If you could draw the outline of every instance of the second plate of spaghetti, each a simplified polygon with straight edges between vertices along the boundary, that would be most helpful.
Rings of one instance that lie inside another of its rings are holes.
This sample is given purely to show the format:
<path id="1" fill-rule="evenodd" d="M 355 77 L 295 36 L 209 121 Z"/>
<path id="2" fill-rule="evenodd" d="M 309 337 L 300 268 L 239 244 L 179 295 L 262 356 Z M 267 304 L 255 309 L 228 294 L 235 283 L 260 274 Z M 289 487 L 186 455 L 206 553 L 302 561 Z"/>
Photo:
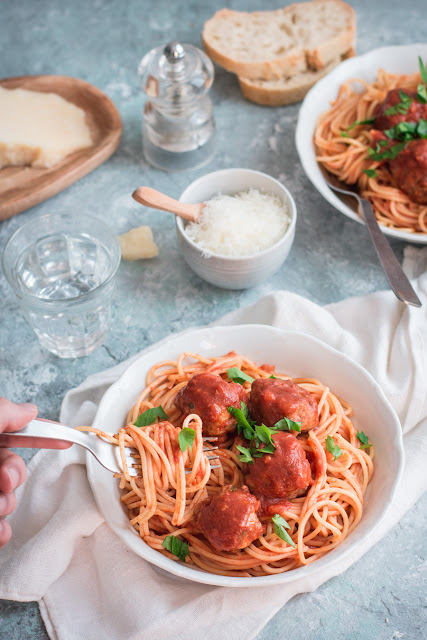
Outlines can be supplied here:
<path id="1" fill-rule="evenodd" d="M 133 363 L 102 398 L 92 429 L 107 433 L 117 454 L 127 445 L 134 449 L 139 478 L 132 478 L 127 469 L 118 479 L 87 457 L 88 475 L 98 505 L 108 524 L 137 555 L 176 575 L 202 583 L 226 586 L 257 586 L 289 582 L 327 571 L 353 554 L 383 518 L 392 501 L 403 466 L 403 449 L 399 421 L 375 381 L 356 363 L 312 337 L 261 325 L 193 329 L 156 344 Z M 219 456 L 209 462 L 207 456 Z"/>
<path id="2" fill-rule="evenodd" d="M 382 229 L 386 235 L 419 244 L 427 244 L 427 194 L 420 198 L 420 191 L 414 191 L 409 183 L 414 178 L 414 168 L 408 160 L 411 151 L 421 147 L 427 147 L 427 108 L 424 98 L 426 72 L 423 79 L 419 73 L 419 57 L 424 64 L 427 60 L 427 43 L 380 48 L 343 62 L 312 88 L 305 98 L 300 110 L 296 133 L 296 145 L 301 162 L 309 179 L 326 200 L 351 219 L 364 223 L 358 213 L 356 200 L 352 198 L 340 199 L 328 186 L 317 163 L 319 161 L 342 181 L 357 185 L 359 193 L 370 200 Z M 383 112 L 390 115 L 381 122 L 378 115 L 384 101 Z M 395 95 L 388 104 L 384 99 L 394 90 Z M 417 119 L 426 130 L 417 132 Z M 413 115 L 416 106 L 420 108 L 419 118 Z M 420 164 L 419 171 L 421 177 L 425 175 L 425 169 Z M 420 86 L 423 93 L 418 96 L 417 91 Z"/>

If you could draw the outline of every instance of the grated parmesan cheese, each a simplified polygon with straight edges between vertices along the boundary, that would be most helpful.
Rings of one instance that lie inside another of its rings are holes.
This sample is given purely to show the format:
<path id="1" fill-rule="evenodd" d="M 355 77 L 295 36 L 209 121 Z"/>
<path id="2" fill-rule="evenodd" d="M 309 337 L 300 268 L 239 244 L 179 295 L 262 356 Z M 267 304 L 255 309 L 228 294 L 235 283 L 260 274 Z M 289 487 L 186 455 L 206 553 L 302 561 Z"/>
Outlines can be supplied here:
<path id="1" fill-rule="evenodd" d="M 202 215 L 199 223 L 190 223 L 185 226 L 185 233 L 207 254 L 211 253 L 219 255 L 236 257 L 254 255 L 274 245 L 284 234 L 289 224 L 290 220 L 287 207 L 278 196 L 261 192 L 255 188 L 239 193 L 232 196 L 224 195 L 219 195 L 206 203 L 202 211 Z"/>

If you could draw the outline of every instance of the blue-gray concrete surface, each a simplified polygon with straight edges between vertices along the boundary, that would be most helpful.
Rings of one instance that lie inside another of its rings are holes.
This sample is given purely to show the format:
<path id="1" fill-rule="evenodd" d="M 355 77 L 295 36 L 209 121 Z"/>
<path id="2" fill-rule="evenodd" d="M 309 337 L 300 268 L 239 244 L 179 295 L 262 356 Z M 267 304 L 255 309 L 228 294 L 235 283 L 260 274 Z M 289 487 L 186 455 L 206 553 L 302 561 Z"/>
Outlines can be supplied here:
<path id="1" fill-rule="evenodd" d="M 104 218 L 118 233 L 143 224 L 150 224 L 161 253 L 153 260 L 121 264 L 114 302 L 112 326 L 105 345 L 89 357 L 75 360 L 61 360 L 43 350 L 19 311 L 4 276 L 0 273 L 0 395 L 19 401 L 37 402 L 40 414 L 57 420 L 63 394 L 93 373 L 108 368 L 170 333 L 211 322 L 228 311 L 253 303 L 264 294 L 280 289 L 294 291 L 322 304 L 385 288 L 387 284 L 365 229 L 331 208 L 312 187 L 299 164 L 293 140 L 299 105 L 270 109 L 247 102 L 241 97 L 236 77 L 217 67 L 212 94 L 218 131 L 216 156 L 204 169 L 168 174 L 150 167 L 143 160 L 141 142 L 142 97 L 136 71 L 139 60 L 151 48 L 175 39 L 200 46 L 202 23 L 224 4 L 219 0 L 177 0 L 173 2 L 141 0 L 74 0 L 70 2 L 55 0 L 0 1 L 0 76 L 5 77 L 32 74 L 60 74 L 81 78 L 100 88 L 115 102 L 123 118 L 124 134 L 118 151 L 109 161 L 59 195 L 0 225 L 0 253 L 9 235 L 30 217 L 57 210 L 82 211 Z M 258 287 L 241 292 L 220 290 L 202 281 L 188 269 L 179 252 L 172 215 L 143 209 L 129 197 L 135 187 L 146 184 L 177 197 L 192 180 L 210 170 L 238 166 L 262 170 L 284 182 L 295 196 L 298 209 L 297 235 L 291 252 L 280 272 Z M 426 506 L 425 496 L 379 544 L 343 575 L 326 583 L 316 593 L 300 595 L 287 603 L 258 636 L 258 640 L 291 637 L 307 640 L 345 639 L 416 640 L 427 637 Z M 358 54 L 387 44 L 403 44 L 426 41 L 425 0 L 359 0 L 352 2 L 358 18 Z M 1 602 L 0 607 L 0 639 L 41 640 L 48 638 L 35 603 Z M 282 3 L 269 0 L 235 0 L 226 6 L 239 10 L 274 9 Z M 395 240 L 391 243 L 398 257 L 402 259 L 404 243 Z"/>

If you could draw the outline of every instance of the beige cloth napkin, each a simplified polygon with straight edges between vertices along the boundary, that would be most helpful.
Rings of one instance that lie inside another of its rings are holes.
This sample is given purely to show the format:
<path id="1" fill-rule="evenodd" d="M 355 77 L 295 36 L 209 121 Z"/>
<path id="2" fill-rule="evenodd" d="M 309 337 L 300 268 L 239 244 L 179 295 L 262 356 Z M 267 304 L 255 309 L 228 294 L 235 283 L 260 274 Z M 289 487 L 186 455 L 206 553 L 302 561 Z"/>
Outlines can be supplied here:
<path id="1" fill-rule="evenodd" d="M 406 456 L 405 473 L 394 504 L 381 526 L 369 540 L 341 565 L 309 580 L 298 579 L 293 584 L 266 588 L 220 588 L 184 581 L 155 568 L 131 552 L 107 526 L 97 510 L 86 476 L 83 452 L 76 446 L 63 452 L 49 451 L 38 453 L 29 464 L 29 478 L 18 494 L 19 507 L 10 518 L 14 538 L 0 553 L 0 598 L 24 601 L 37 600 L 50 637 L 59 640 L 168 640 L 199 640 L 204 636 L 217 640 L 230 637 L 230 629 L 235 640 L 247 640 L 254 637 L 273 615 L 295 594 L 313 590 L 329 578 L 342 572 L 379 540 L 415 502 L 426 489 L 425 461 L 427 449 L 427 248 L 420 250 L 408 246 L 404 265 L 423 303 L 422 310 L 404 306 L 388 291 L 350 299 L 322 308 L 295 294 L 279 292 L 268 295 L 248 309 L 236 311 L 222 319 L 219 324 L 260 323 L 306 332 L 341 350 L 368 369 L 381 386 L 397 412 L 402 423 Z M 73 425 L 86 423 L 92 419 L 103 392 L 127 366 L 126 362 L 111 370 L 92 376 L 65 396 L 60 421 Z"/>

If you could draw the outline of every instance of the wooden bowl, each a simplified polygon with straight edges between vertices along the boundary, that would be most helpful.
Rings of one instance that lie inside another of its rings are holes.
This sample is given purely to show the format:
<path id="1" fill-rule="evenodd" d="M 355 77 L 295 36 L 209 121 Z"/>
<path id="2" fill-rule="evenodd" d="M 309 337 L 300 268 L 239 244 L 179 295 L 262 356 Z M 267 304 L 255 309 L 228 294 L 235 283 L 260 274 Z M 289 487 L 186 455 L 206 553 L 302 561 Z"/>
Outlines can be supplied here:
<path id="1" fill-rule="evenodd" d="M 20 88 L 30 90 L 57 94 L 85 110 L 87 123 L 90 128 L 94 143 L 91 147 L 74 152 L 50 168 L 35 168 L 27 166 L 7 167 L 0 170 L 0 220 L 5 220 L 45 200 L 63 190 L 100 165 L 112 155 L 119 144 L 122 132 L 122 124 L 120 114 L 111 100 L 101 91 L 89 83 L 68 76 L 39 75 L 0 79 L 0 86 L 9 89 Z"/>

